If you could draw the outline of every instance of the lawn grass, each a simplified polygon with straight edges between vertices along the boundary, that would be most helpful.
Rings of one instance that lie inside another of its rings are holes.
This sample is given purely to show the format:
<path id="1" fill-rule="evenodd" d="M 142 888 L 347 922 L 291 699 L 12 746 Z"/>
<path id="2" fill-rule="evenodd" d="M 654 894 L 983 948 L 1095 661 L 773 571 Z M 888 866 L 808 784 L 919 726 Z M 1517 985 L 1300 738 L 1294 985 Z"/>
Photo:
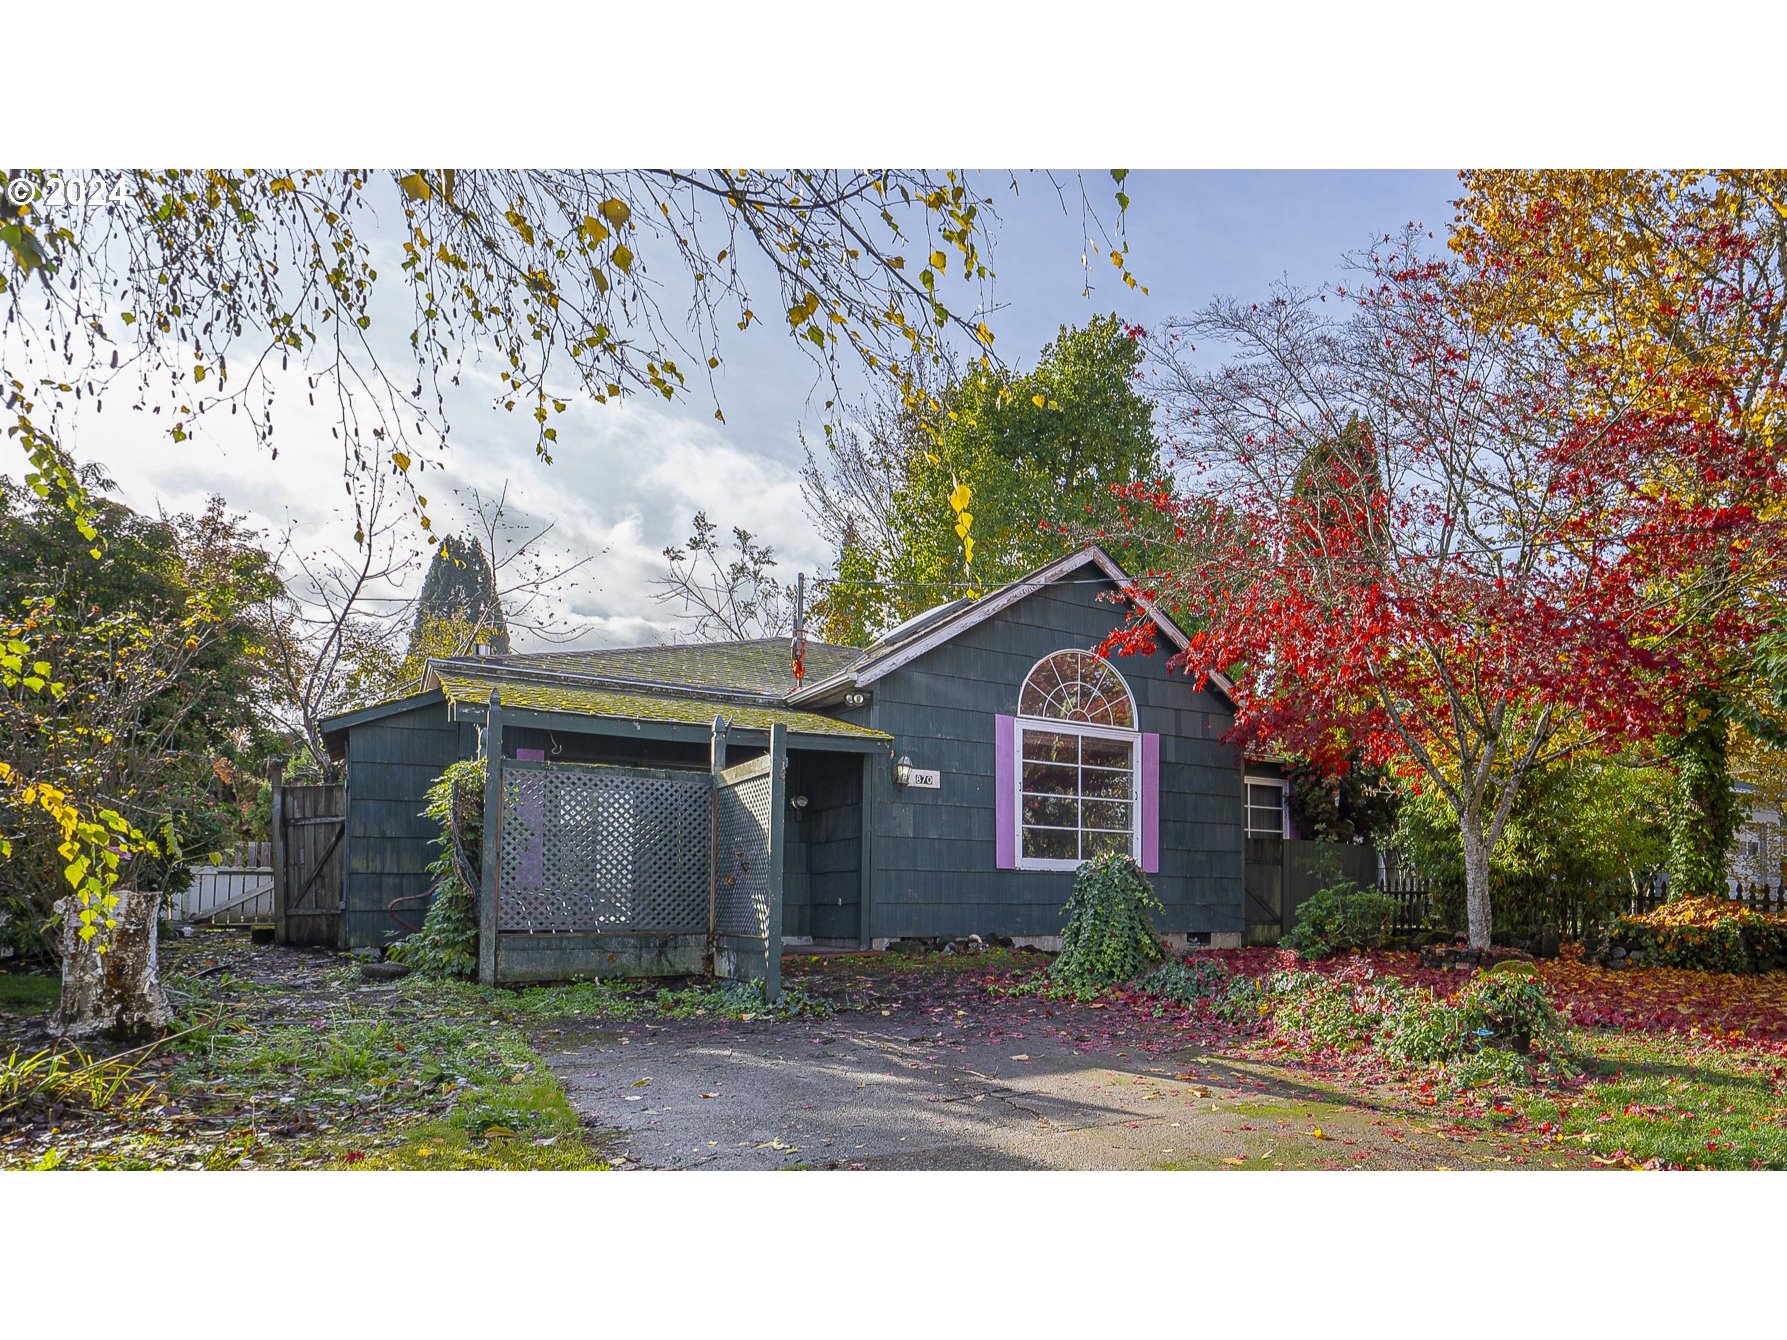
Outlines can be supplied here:
<path id="1" fill-rule="evenodd" d="M 1782 1089 L 1783 1058 L 1771 1053 L 1736 1050 L 1693 1039 L 1597 1030 L 1575 1035 L 1599 1078 L 1573 1097 L 1533 1096 L 1514 1105 L 1529 1124 L 1550 1123 L 1550 1133 L 1579 1144 L 1599 1160 L 1626 1165 L 1736 1170 L 1787 1169 L 1787 1093 Z"/>
<path id="2" fill-rule="evenodd" d="M 230 943 L 169 953 L 164 976 L 180 1017 L 164 1042 L 79 1070 L 85 1057 L 52 1049 L 0 1062 L 0 1166 L 111 1169 L 203 1168 L 600 1169 L 607 1166 L 594 1134 L 584 1131 L 552 1073 L 528 1043 L 513 994 L 458 984 L 423 984 L 402 993 L 364 981 L 355 963 L 303 960 Z M 116 1079 L 114 1090 L 96 1098 L 87 1091 Z"/>
<path id="3" fill-rule="evenodd" d="M 307 1130 L 274 1161 L 341 1169 L 599 1169 L 607 1166 L 596 1146 L 585 1137 L 561 1090 L 512 1017 L 496 1009 L 483 990 L 433 983 L 393 1000 L 386 993 L 367 1001 L 348 993 L 329 1013 L 313 1019 L 245 1027 L 226 1012 L 182 1041 L 169 1085 L 175 1093 L 201 1094 L 209 1106 L 239 1113 L 244 1101 L 273 1121 L 296 1118 Z M 266 1153 L 253 1160 L 265 1167 Z"/>
<path id="4" fill-rule="evenodd" d="M 782 998 L 772 1006 L 765 1000 L 760 982 L 705 982 L 697 980 L 675 987 L 658 981 L 609 979 L 515 988 L 487 987 L 467 982 L 411 977 L 402 980 L 398 991 L 417 1003 L 485 1008 L 531 1020 L 568 1019 L 623 1022 L 643 1018 L 689 1019 L 707 1017 L 734 1020 L 827 1015 L 833 1007 L 830 1001 L 793 983 L 785 985 Z"/>
<path id="5" fill-rule="evenodd" d="M 60 977 L 51 974 L 0 973 L 0 1012 L 15 1014 L 43 1014 L 55 1008 L 60 999 Z"/>

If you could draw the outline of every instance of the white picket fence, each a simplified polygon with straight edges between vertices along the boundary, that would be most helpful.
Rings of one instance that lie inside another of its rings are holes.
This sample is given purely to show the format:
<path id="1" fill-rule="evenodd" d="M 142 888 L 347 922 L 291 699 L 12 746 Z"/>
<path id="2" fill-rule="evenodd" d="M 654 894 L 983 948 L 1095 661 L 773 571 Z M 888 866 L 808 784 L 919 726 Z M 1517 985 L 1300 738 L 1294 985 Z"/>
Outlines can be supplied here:
<path id="1" fill-rule="evenodd" d="M 224 854 L 222 864 L 198 863 L 189 867 L 193 876 L 189 889 L 171 898 L 167 916 L 176 923 L 226 925 L 270 924 L 274 917 L 274 883 L 270 842 L 245 843 Z"/>

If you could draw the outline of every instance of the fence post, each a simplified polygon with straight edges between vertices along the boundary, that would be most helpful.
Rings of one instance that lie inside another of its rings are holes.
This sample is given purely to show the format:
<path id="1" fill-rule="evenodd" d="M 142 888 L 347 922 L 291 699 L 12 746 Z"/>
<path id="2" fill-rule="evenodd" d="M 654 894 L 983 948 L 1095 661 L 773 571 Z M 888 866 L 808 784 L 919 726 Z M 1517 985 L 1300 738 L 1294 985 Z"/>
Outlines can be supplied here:
<path id="1" fill-rule="evenodd" d="M 703 953 L 703 970 L 709 977 L 715 973 L 717 960 L 718 872 L 720 863 L 719 840 L 719 798 L 720 776 L 726 766 L 728 723 L 723 715 L 716 714 L 712 724 L 710 751 L 708 898 L 707 933 Z"/>
<path id="2" fill-rule="evenodd" d="M 285 833 L 283 771 L 282 761 L 275 759 L 268 763 L 267 775 L 270 788 L 270 851 L 269 858 L 273 873 L 274 906 L 273 915 L 276 944 L 286 944 L 289 938 L 287 903 L 288 898 Z"/>
<path id="3" fill-rule="evenodd" d="M 479 980 L 487 985 L 497 981 L 498 907 L 500 868 L 500 837 L 502 802 L 502 734 L 501 703 L 498 691 L 493 689 L 490 695 L 484 732 L 484 754 L 486 766 L 479 900 Z"/>
<path id="4" fill-rule="evenodd" d="M 765 997 L 771 1002 L 779 1001 L 781 994 L 781 970 L 784 858 L 786 818 L 787 727 L 777 722 L 770 728 L 770 793 L 768 834 L 769 852 L 769 895 L 765 933 Z"/>

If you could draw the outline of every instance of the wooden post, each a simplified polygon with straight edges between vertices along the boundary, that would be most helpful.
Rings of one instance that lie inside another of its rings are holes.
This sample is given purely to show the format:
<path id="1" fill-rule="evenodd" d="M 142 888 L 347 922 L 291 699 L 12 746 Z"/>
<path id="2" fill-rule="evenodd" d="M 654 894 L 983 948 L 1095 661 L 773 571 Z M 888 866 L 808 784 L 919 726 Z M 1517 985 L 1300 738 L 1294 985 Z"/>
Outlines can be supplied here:
<path id="1" fill-rule="evenodd" d="M 878 755 L 866 753 L 861 756 L 859 792 L 858 948 L 866 950 L 871 946 L 871 917 L 874 895 L 872 884 L 873 861 L 874 809 L 873 787 L 875 778 L 885 771 Z M 891 761 L 892 749 L 887 754 Z"/>
<path id="2" fill-rule="evenodd" d="M 498 907 L 500 872 L 500 848 L 502 808 L 502 728 L 500 695 L 496 690 L 491 690 L 484 732 L 484 752 L 486 771 L 479 898 L 479 978 L 482 983 L 493 984 L 497 981 L 498 957 Z"/>
<path id="3" fill-rule="evenodd" d="M 282 761 L 275 759 L 268 763 L 267 776 L 270 787 L 270 861 L 273 873 L 274 903 L 273 917 L 276 944 L 288 943 L 288 929 L 287 902 L 288 898 Z"/>
<path id="4" fill-rule="evenodd" d="M 780 967 L 782 944 L 784 849 L 787 806 L 787 727 L 780 723 L 771 725 L 770 744 L 769 863 L 769 895 L 765 936 L 765 997 L 772 1002 L 779 1000 L 781 992 Z"/>
<path id="5" fill-rule="evenodd" d="M 719 837 L 719 798 L 720 776 L 726 765 L 728 723 L 723 716 L 717 714 L 713 721 L 710 748 L 709 832 L 708 853 L 709 892 L 706 937 L 703 954 L 703 967 L 706 974 L 711 976 L 716 972 L 718 923 L 718 874 L 720 862 Z"/>

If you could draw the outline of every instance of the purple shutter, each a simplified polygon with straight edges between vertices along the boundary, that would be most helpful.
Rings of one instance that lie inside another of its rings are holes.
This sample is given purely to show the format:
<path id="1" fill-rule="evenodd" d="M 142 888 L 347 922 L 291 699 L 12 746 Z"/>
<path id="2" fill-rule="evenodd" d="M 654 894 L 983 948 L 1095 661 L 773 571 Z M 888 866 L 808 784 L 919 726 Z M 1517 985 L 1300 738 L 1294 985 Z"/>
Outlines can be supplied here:
<path id="1" fill-rule="evenodd" d="M 1016 740 L 1015 717 L 998 714 L 995 719 L 995 759 L 996 869 L 1016 869 L 1017 796 L 1016 791 Z"/>
<path id="2" fill-rule="evenodd" d="M 1145 873 L 1158 873 L 1160 867 L 1159 856 L 1160 767 L 1161 737 L 1158 733 L 1144 733 L 1141 737 L 1141 782 L 1142 866 Z"/>

